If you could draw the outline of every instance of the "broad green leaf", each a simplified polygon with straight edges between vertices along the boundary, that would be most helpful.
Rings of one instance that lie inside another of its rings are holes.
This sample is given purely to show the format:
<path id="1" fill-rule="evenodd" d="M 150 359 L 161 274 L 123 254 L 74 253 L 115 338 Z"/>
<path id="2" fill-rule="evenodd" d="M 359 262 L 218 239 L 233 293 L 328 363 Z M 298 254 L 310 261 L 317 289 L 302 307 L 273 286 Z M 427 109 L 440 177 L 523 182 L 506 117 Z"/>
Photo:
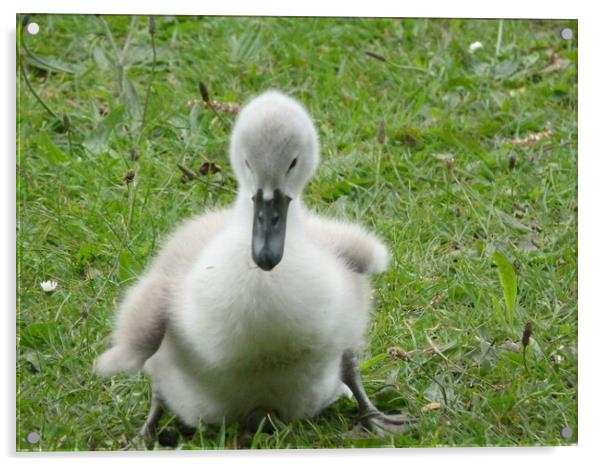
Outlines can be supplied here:
<path id="1" fill-rule="evenodd" d="M 525 235 L 517 241 L 516 246 L 520 249 L 526 252 L 531 252 L 539 250 L 536 240 L 534 243 L 535 237 L 532 235 Z"/>
<path id="2" fill-rule="evenodd" d="M 41 368 L 41 363 L 40 359 L 39 354 L 37 351 L 29 349 L 24 352 L 22 356 L 23 360 L 29 363 L 35 372 L 40 372 Z"/>
<path id="3" fill-rule="evenodd" d="M 426 389 L 423 395 L 425 399 L 431 402 L 435 402 L 445 404 L 446 398 L 443 393 L 440 385 L 433 381 L 430 386 Z M 447 392 L 446 395 L 447 397 Z"/>
<path id="4" fill-rule="evenodd" d="M 508 226 L 520 231 L 528 233 L 532 233 L 532 229 L 522 223 L 513 216 L 506 213 L 499 209 L 496 209 L 496 212 L 503 222 Z"/>
<path id="5" fill-rule="evenodd" d="M 65 73 L 79 75 L 84 71 L 85 67 L 81 64 L 68 63 L 53 57 L 41 56 L 32 54 L 30 55 L 25 55 L 25 59 L 30 66 L 48 71 Z"/>
<path id="6" fill-rule="evenodd" d="M 495 296 L 491 295 L 491 299 L 493 304 L 493 310 L 498 322 L 502 324 L 506 321 L 505 316 L 505 315 L 502 308 L 498 302 L 498 300 Z"/>
<path id="7" fill-rule="evenodd" d="M 490 64 L 482 62 L 478 62 L 473 65 L 473 67 L 474 71 L 477 76 L 482 77 L 486 77 L 490 74 L 491 66 Z"/>
<path id="8" fill-rule="evenodd" d="M 521 61 L 525 67 L 530 67 L 534 65 L 539 59 L 540 58 L 539 53 L 535 52 L 528 55 L 522 57 Z"/>
<path id="9" fill-rule="evenodd" d="M 387 354 L 381 353 L 367 360 L 363 361 L 360 365 L 360 370 L 363 371 L 368 369 L 376 364 L 380 363 L 381 362 L 387 358 Z"/>
<path id="10" fill-rule="evenodd" d="M 136 90 L 131 80 L 127 78 L 123 78 L 123 83 L 124 97 L 125 103 L 129 116 L 137 120 L 141 118 L 142 113 L 141 108 Z"/>
<path id="11" fill-rule="evenodd" d="M 96 63 L 101 69 L 105 69 L 109 67 L 110 64 L 108 59 L 105 53 L 103 48 L 99 46 L 95 46 L 93 49 L 93 56 Z"/>
<path id="12" fill-rule="evenodd" d="M 69 159 L 66 153 L 54 143 L 47 132 L 43 131 L 38 134 L 37 141 L 40 148 L 46 156 L 46 159 L 53 164 L 56 164 Z"/>
<path id="13" fill-rule="evenodd" d="M 239 37 L 233 36 L 231 40 L 231 56 L 232 62 L 240 64 L 248 64 L 256 62 L 262 47 L 261 40 L 261 30 L 253 28 L 249 30 L 240 36 Z"/>
<path id="14" fill-rule="evenodd" d="M 109 147 L 108 140 L 116 126 L 122 121 L 124 112 L 124 107 L 118 107 L 111 112 L 101 121 L 99 123 L 84 142 L 84 147 L 94 155 L 98 155 L 103 152 L 107 151 Z"/>
<path id="15" fill-rule="evenodd" d="M 495 66 L 494 71 L 495 79 L 501 79 L 506 78 L 513 74 L 518 68 L 520 64 L 515 60 L 509 59 L 499 63 Z"/>
<path id="16" fill-rule="evenodd" d="M 502 285 L 506 307 L 506 312 L 509 325 L 514 326 L 517 294 L 517 278 L 512 264 L 500 251 L 493 253 L 492 258 L 497 266 L 499 278 Z"/>
<path id="17" fill-rule="evenodd" d="M 189 114 L 189 120 L 188 122 L 190 130 L 190 137 L 193 137 L 199 133 L 200 129 L 200 118 L 202 113 L 203 105 L 198 103 L 193 106 Z"/>

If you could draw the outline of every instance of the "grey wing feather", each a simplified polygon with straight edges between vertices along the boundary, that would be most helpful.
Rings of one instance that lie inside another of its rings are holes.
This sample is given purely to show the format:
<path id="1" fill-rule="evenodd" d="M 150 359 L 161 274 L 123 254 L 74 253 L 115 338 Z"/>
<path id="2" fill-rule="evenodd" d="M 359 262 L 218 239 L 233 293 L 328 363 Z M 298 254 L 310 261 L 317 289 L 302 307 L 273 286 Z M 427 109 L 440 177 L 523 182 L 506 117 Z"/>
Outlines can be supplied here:
<path id="1" fill-rule="evenodd" d="M 117 312 L 112 338 L 112 347 L 97 358 L 94 364 L 94 371 L 99 375 L 106 376 L 121 372 L 132 373 L 141 369 L 145 361 L 156 352 L 161 344 L 169 321 L 170 305 L 177 284 L 188 272 L 205 245 L 223 228 L 230 215 L 230 211 L 224 210 L 209 213 L 184 222 L 167 241 L 145 274 L 127 293 Z"/>

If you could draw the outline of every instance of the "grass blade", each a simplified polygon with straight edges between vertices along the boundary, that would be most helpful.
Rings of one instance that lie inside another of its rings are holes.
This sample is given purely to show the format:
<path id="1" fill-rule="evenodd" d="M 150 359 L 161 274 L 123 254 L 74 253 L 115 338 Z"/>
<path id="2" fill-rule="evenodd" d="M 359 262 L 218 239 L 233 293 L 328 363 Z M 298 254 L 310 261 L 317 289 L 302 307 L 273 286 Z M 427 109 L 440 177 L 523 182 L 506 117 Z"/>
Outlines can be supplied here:
<path id="1" fill-rule="evenodd" d="M 506 312 L 509 323 L 511 327 L 514 326 L 517 294 L 517 278 L 512 264 L 505 256 L 505 255 L 498 251 L 493 254 L 492 258 L 498 268 L 498 275 L 503 288 L 504 298 L 506 306 Z"/>

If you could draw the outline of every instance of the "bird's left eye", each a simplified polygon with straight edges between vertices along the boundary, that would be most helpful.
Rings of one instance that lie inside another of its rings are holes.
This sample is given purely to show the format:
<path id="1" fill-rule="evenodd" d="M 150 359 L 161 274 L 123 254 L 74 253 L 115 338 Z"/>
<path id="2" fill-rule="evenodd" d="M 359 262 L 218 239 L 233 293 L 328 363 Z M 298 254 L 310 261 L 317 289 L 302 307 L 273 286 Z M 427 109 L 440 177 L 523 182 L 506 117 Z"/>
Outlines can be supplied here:
<path id="1" fill-rule="evenodd" d="M 291 163 L 288 169 L 288 173 L 289 172 L 295 167 L 297 162 L 297 158 L 295 158 Z"/>

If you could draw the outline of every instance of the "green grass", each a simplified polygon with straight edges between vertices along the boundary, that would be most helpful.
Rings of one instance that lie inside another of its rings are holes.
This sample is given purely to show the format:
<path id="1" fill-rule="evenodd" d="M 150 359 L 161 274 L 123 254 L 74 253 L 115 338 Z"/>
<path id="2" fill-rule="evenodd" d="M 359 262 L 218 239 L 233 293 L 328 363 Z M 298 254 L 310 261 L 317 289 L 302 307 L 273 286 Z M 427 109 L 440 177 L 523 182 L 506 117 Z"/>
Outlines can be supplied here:
<path id="1" fill-rule="evenodd" d="M 141 273 L 162 240 L 180 219 L 231 202 L 236 185 L 226 156 L 233 115 L 187 106 L 187 100 L 199 99 L 198 82 L 203 81 L 216 101 L 241 103 L 267 88 L 277 87 L 303 101 L 315 119 L 322 145 L 322 166 L 306 190 L 307 203 L 323 213 L 359 221 L 380 234 L 391 248 L 393 259 L 389 271 L 375 279 L 375 309 L 362 371 L 367 390 L 383 411 L 407 411 L 420 421 L 416 430 L 394 438 L 357 438 L 348 434 L 356 419 L 356 404 L 343 399 L 314 419 L 278 426 L 274 434 L 260 433 L 240 439 L 236 426 L 201 430 L 191 438 L 177 437 L 178 448 L 302 448 L 384 446 L 560 445 L 577 442 L 577 112 L 577 23 L 565 21 L 504 21 L 497 53 L 499 21 L 176 17 L 156 17 L 155 62 L 147 18 L 107 17 L 83 16 L 34 16 L 42 31 L 18 41 L 18 54 L 31 85 L 47 108 L 42 107 L 19 72 L 17 187 L 18 191 L 17 450 L 119 449 L 127 447 L 148 413 L 150 385 L 142 375 L 99 380 L 90 371 L 94 357 L 107 347 L 113 311 L 124 290 Z M 220 164 L 224 171 L 184 182 L 177 163 L 196 171 L 205 162 Z M 530 321 L 534 331 L 523 362 L 520 344 L 523 328 Z M 546 131 L 553 132 L 526 146 L 510 141 Z M 398 346 L 412 355 L 410 363 L 393 357 L 387 349 Z M 59 283 L 55 293 L 43 293 L 39 282 L 52 279 Z M 568 43 L 559 36 L 562 27 L 572 27 L 576 37 Z M 25 438 L 30 431 L 40 432 L 41 440 L 32 446 Z M 564 440 L 558 433 L 567 425 L 573 429 L 572 437 Z M 162 429 L 172 431 L 177 422 L 167 416 Z M 478 40 L 485 46 L 471 54 L 467 47 Z M 519 354 L 508 350 L 508 341 L 518 343 Z M 128 184 L 123 178 L 131 169 L 136 177 Z M 436 401 L 440 409 L 421 410 Z"/>

